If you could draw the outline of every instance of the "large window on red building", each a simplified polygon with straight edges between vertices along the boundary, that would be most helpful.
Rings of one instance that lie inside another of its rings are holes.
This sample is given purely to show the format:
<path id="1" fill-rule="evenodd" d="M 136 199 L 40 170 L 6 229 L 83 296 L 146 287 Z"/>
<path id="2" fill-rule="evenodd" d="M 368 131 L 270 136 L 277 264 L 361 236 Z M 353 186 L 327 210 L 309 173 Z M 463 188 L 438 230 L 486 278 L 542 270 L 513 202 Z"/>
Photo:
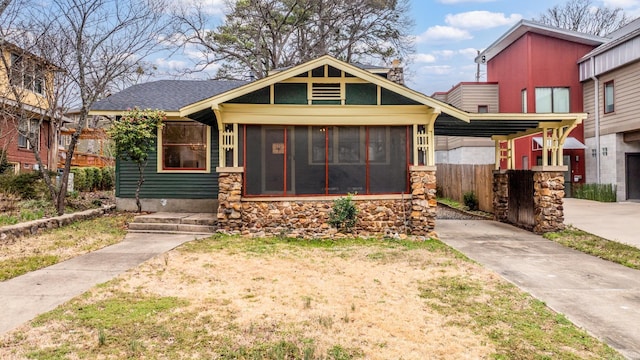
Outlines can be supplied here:
<path id="1" fill-rule="evenodd" d="M 536 113 L 566 113 L 570 112 L 570 104 L 569 87 L 541 87 L 535 89 L 536 105 Z"/>
<path id="2" fill-rule="evenodd" d="M 264 195 L 284 196 L 345 194 L 349 193 L 368 194 L 408 193 L 408 142 L 410 133 L 407 126 L 245 126 L 245 194 L 257 196 Z"/>

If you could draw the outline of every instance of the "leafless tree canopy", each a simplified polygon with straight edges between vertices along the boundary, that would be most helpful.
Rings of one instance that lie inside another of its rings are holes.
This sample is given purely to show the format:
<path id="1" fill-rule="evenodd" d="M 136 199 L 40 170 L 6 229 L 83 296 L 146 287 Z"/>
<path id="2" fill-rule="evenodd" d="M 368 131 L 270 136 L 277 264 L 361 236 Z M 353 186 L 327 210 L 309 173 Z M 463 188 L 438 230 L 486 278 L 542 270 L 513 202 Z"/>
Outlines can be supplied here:
<path id="1" fill-rule="evenodd" d="M 46 7 L 39 3 L 29 3 L 25 0 L 14 0 L 2 15 L 3 39 L 10 39 L 17 45 L 40 57 L 57 68 L 51 101 L 48 105 L 50 118 L 59 117 L 62 109 L 79 108 L 79 123 L 75 125 L 77 130 L 72 136 L 62 177 L 60 190 L 50 185 L 50 190 L 59 213 L 64 213 L 66 186 L 72 158 L 81 130 L 86 127 L 89 109 L 95 102 L 109 93 L 121 82 L 139 75 L 140 69 L 146 67 L 145 58 L 159 49 L 159 40 L 171 22 L 164 11 L 168 2 L 164 0 L 146 0 L 132 1 L 110 0 L 49 0 Z"/>
<path id="2" fill-rule="evenodd" d="M 592 0 L 570 0 L 562 5 L 557 5 L 547 10 L 534 20 L 545 24 L 557 27 L 581 32 L 599 36 L 603 36 L 615 30 L 628 23 L 632 20 L 625 14 L 623 9 L 619 8 L 598 7 L 594 5 Z"/>
<path id="3" fill-rule="evenodd" d="M 178 33 L 184 34 L 184 44 L 196 45 L 207 57 L 198 65 L 202 67 L 215 63 L 221 66 L 218 76 L 232 78 L 264 77 L 272 69 L 295 65 L 321 55 L 328 54 L 348 62 L 367 61 L 386 61 L 393 57 L 403 58 L 414 50 L 408 36 L 412 22 L 408 15 L 409 8 L 407 0 L 360 0 L 354 1 L 332 0 L 239 0 L 232 4 L 223 24 L 212 30 L 206 29 L 207 17 L 202 8 L 197 6 L 178 9 L 175 14 L 181 25 Z"/>

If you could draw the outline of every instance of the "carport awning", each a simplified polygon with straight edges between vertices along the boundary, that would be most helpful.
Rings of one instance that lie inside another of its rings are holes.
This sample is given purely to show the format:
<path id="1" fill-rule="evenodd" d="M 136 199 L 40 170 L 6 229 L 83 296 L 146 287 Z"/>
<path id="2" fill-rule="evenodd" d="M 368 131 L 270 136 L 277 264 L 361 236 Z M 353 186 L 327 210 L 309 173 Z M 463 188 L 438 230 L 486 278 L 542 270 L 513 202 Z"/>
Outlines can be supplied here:
<path id="1" fill-rule="evenodd" d="M 563 149 L 567 150 L 582 149 L 586 149 L 587 147 L 581 142 L 580 141 L 573 137 L 567 137 L 563 145 Z M 542 137 L 533 137 L 533 141 L 542 148 L 543 142 Z"/>
<path id="2" fill-rule="evenodd" d="M 567 113 L 563 114 L 553 113 L 546 114 L 518 113 L 485 113 L 479 114 L 471 113 L 467 113 L 467 121 L 462 120 L 460 117 L 448 114 L 444 111 L 438 115 L 434 125 L 434 134 L 442 136 L 485 137 L 491 138 L 500 137 L 504 137 L 515 138 L 528 135 L 532 135 L 542 132 L 544 128 L 558 128 L 569 125 L 578 125 L 586 116 L 586 114 L 577 114 Z M 584 145 L 576 140 L 582 147 Z"/>

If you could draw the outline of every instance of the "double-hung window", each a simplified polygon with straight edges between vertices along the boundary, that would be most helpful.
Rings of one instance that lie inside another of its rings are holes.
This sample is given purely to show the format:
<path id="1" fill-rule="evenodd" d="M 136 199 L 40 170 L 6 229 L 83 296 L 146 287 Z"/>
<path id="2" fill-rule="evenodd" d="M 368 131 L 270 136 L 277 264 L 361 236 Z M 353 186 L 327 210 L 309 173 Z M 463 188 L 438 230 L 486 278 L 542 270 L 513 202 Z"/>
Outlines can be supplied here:
<path id="1" fill-rule="evenodd" d="M 12 53 L 10 60 L 11 61 L 10 68 L 10 84 L 14 86 L 20 87 L 41 95 L 45 95 L 45 71 L 43 67 L 36 64 L 36 62 L 18 54 Z"/>
<path id="2" fill-rule="evenodd" d="M 18 138 L 18 147 L 25 149 L 39 149 L 39 142 L 40 134 L 39 121 L 35 119 L 25 120 L 21 121 L 19 125 Z M 32 141 L 28 141 L 30 137 Z"/>
<path id="3" fill-rule="evenodd" d="M 609 81 L 604 84 L 604 113 L 611 113 L 615 111 L 614 88 L 614 81 L 612 80 L 613 81 Z"/>
<path id="4" fill-rule="evenodd" d="M 566 113 L 570 112 L 570 92 L 568 87 L 541 87 L 535 89 L 536 106 L 536 113 Z"/>
<path id="5" fill-rule="evenodd" d="M 209 139 L 209 128 L 207 125 L 193 121 L 165 121 L 162 129 L 161 146 L 162 153 L 161 157 L 162 171 L 169 171 L 174 170 L 181 171 L 207 171 L 207 167 L 208 159 L 207 155 L 210 144 Z"/>

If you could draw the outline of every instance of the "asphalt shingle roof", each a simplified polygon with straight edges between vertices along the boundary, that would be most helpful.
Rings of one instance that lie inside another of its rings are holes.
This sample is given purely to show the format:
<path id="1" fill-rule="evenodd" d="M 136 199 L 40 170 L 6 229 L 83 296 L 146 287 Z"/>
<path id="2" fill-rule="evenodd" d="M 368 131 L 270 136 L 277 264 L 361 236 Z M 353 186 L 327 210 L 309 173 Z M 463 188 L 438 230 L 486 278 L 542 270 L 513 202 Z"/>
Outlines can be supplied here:
<path id="1" fill-rule="evenodd" d="M 157 109 L 167 111 L 176 111 L 186 106 L 222 93 L 241 86 L 248 83 L 243 81 L 219 80 L 160 80 L 152 82 L 135 85 L 99 101 L 94 104 L 91 110 L 125 110 L 137 107 L 143 109 Z"/>

